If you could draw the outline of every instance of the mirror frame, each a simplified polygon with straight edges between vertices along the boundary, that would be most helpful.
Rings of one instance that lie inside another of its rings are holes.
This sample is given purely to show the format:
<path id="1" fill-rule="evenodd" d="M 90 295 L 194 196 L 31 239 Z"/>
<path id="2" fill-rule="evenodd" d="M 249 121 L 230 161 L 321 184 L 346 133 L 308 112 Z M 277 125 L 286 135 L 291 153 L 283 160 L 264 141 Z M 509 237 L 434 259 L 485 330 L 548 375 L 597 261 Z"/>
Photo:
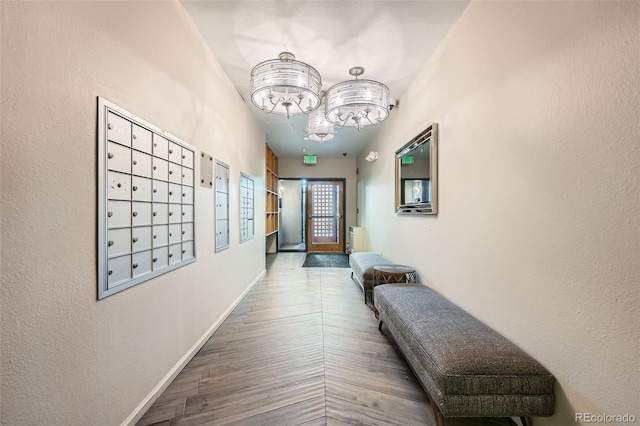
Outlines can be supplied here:
<path id="1" fill-rule="evenodd" d="M 395 205 L 396 213 L 403 214 L 437 215 L 438 185 L 438 123 L 433 123 L 396 152 L 395 163 L 395 178 L 396 182 L 395 189 Z M 431 183 L 431 200 L 427 202 L 407 203 L 401 204 L 403 187 L 402 188 L 401 165 L 402 157 L 428 142 L 431 142 L 430 147 L 430 174 L 429 178 Z"/>

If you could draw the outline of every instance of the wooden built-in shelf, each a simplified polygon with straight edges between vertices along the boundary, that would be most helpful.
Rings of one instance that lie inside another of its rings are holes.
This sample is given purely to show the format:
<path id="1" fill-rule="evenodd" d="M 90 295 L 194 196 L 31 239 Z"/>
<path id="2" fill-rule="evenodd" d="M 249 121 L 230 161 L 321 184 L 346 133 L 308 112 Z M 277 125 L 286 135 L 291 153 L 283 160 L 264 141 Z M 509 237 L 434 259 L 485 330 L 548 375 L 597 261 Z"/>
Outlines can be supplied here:
<path id="1" fill-rule="evenodd" d="M 266 235 L 268 236 L 277 232 L 279 226 L 278 213 L 279 209 L 278 180 L 278 159 L 267 144 L 265 153 L 266 161 L 265 188 L 266 186 L 266 201 L 265 205 L 266 209 Z"/>

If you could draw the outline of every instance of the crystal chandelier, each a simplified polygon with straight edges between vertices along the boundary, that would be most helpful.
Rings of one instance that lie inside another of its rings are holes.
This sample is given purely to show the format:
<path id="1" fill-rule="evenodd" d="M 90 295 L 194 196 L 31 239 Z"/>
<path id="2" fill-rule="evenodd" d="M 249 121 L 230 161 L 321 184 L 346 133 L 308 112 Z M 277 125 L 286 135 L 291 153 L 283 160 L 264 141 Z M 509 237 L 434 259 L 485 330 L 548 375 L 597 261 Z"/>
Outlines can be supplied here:
<path id="1" fill-rule="evenodd" d="M 307 113 L 315 110 L 320 106 L 321 100 L 319 93 L 321 85 L 321 76 L 316 69 L 305 63 L 295 60 L 295 56 L 288 52 L 281 52 L 278 59 L 268 60 L 256 65 L 251 72 L 251 99 L 254 105 L 267 113 L 285 114 L 288 118 L 292 115 Z"/>
<path id="2" fill-rule="evenodd" d="M 333 124 L 326 120 L 325 111 L 325 106 L 324 102 L 321 102 L 321 106 L 317 109 L 309 114 L 308 123 L 305 131 L 307 135 L 306 139 L 313 141 L 322 142 L 328 141 L 334 138 L 335 134 L 335 128 Z"/>
<path id="3" fill-rule="evenodd" d="M 364 74 L 364 67 L 353 67 L 348 71 L 356 79 L 339 83 L 333 86 L 327 91 L 326 99 L 326 117 L 328 121 L 340 127 L 346 126 L 355 127 L 359 130 L 364 126 L 378 124 L 387 118 L 389 114 L 389 90 L 387 86 L 374 80 L 358 80 L 358 76 Z"/>

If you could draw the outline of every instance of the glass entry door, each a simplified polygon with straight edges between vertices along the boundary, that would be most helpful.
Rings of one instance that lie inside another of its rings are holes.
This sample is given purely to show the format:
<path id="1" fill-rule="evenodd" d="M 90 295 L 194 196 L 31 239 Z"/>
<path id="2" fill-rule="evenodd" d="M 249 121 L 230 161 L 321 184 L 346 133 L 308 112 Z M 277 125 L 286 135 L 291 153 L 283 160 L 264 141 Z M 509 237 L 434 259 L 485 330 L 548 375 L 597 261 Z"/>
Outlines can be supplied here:
<path id="1" fill-rule="evenodd" d="M 278 251 L 306 251 L 306 223 L 307 179 L 279 179 L 279 216 Z"/>
<path id="2" fill-rule="evenodd" d="M 344 181 L 321 181 L 309 180 L 308 185 L 307 197 L 308 215 L 307 238 L 308 252 L 344 252 Z"/>

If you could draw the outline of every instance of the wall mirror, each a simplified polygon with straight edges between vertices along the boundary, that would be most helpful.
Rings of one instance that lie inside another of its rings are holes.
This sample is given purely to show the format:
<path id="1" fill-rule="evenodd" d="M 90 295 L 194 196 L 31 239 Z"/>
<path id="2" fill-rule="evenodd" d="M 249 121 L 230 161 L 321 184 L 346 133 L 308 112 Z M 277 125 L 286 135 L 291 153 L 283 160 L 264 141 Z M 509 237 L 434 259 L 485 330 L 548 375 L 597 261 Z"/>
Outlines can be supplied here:
<path id="1" fill-rule="evenodd" d="M 434 123 L 420 133 L 396 152 L 396 160 L 395 173 L 396 177 L 395 200 L 396 212 L 400 214 L 437 214 L 437 123 Z"/>

